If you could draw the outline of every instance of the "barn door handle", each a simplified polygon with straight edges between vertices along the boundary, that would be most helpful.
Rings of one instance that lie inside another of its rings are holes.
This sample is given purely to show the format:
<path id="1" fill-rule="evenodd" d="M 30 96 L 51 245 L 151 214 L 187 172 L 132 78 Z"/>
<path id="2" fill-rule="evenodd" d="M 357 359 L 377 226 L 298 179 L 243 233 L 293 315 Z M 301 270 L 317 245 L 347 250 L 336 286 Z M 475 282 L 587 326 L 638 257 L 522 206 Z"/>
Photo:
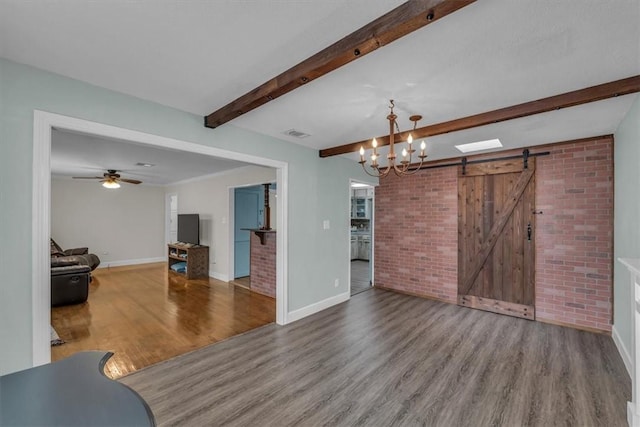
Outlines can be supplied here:
<path id="1" fill-rule="evenodd" d="M 532 231 L 531 223 L 528 223 L 527 228 L 528 241 L 531 241 L 531 237 Z"/>

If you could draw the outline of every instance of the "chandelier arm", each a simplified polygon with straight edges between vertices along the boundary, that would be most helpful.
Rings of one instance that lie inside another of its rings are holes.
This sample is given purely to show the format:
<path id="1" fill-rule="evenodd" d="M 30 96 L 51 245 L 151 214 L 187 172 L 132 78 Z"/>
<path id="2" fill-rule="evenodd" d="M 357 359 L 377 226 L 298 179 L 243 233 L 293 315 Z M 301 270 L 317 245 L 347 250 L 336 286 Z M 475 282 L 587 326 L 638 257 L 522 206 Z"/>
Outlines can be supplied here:
<path id="1" fill-rule="evenodd" d="M 365 173 L 370 176 L 375 177 L 380 177 L 380 175 L 379 173 L 377 174 L 370 173 L 367 169 L 364 163 L 361 163 L 361 165 Z M 378 168 L 377 170 L 379 171 Z"/>
<path id="2" fill-rule="evenodd" d="M 424 160 L 425 159 L 421 159 L 420 163 L 412 170 L 409 169 L 409 167 L 407 167 L 407 171 L 403 174 L 406 175 L 413 175 L 417 173 L 421 168 L 423 164 Z"/>
<path id="3" fill-rule="evenodd" d="M 379 173 L 380 173 L 379 177 L 382 178 L 386 177 L 390 172 L 392 168 L 388 166 L 387 166 L 382 173 L 380 170 L 380 168 L 378 168 Z"/>

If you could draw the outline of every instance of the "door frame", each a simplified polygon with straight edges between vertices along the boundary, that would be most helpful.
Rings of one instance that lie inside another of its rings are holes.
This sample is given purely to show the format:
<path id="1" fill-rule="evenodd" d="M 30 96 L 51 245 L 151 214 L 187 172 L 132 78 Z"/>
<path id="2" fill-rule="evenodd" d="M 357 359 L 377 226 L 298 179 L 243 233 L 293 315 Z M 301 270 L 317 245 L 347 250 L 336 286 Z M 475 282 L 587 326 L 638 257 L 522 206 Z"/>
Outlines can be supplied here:
<path id="1" fill-rule="evenodd" d="M 161 136 L 73 117 L 38 110 L 34 110 L 33 127 L 32 224 L 32 290 L 32 362 L 34 366 L 50 363 L 51 358 L 50 335 L 51 300 L 50 283 L 50 263 L 49 242 L 51 226 L 51 137 L 53 129 L 63 130 L 133 142 L 140 144 L 228 159 L 276 168 L 276 182 L 279 189 L 277 204 L 278 211 L 276 241 L 276 323 L 283 325 L 288 324 L 288 276 L 287 272 L 288 244 L 288 163 L 271 159 Z"/>
<path id="2" fill-rule="evenodd" d="M 228 264 L 229 280 L 232 281 L 235 279 L 235 239 L 230 236 L 234 236 L 235 230 L 235 189 L 241 188 L 252 187 L 265 184 L 264 180 L 259 182 L 251 183 L 228 187 L 229 202 L 228 223 L 228 232 L 230 237 L 228 243 Z M 278 226 L 279 228 L 279 209 L 276 220 L 276 230 L 279 231 Z M 277 181 L 269 183 L 274 184 L 275 182 L 277 189 Z M 277 209 L 281 208 L 278 204 Z"/>
<path id="3" fill-rule="evenodd" d="M 374 184 L 350 178 L 348 188 L 348 206 L 350 207 L 349 214 L 349 227 L 347 228 L 348 238 L 348 245 L 347 258 L 349 261 L 349 265 L 347 277 L 348 279 L 348 294 L 351 295 L 351 233 L 351 212 L 350 214 L 351 206 L 351 193 L 352 187 L 350 186 L 354 183 L 364 184 L 374 189 L 374 194 L 372 198 L 372 203 L 370 223 L 371 234 L 370 247 L 370 275 L 371 287 L 375 287 L 375 277 L 374 273 L 375 269 L 375 257 L 374 253 L 375 241 L 375 227 L 373 227 L 375 220 L 375 187 L 379 184 Z"/>
<path id="4" fill-rule="evenodd" d="M 165 196 L 165 244 L 172 243 L 170 238 L 171 232 L 171 227 L 170 223 L 171 219 L 171 199 L 173 196 L 178 197 L 178 193 L 166 193 Z"/>

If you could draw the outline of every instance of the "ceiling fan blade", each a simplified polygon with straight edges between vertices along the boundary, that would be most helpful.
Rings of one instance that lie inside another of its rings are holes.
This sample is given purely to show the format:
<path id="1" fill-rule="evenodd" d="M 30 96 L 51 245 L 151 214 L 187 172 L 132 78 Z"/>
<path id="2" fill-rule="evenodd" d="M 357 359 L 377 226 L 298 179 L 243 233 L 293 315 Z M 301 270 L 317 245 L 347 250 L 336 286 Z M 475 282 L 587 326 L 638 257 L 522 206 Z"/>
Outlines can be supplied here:
<path id="1" fill-rule="evenodd" d="M 104 179 L 104 177 L 71 177 L 74 179 Z"/>
<path id="2" fill-rule="evenodd" d="M 133 184 L 138 184 L 142 183 L 142 181 L 129 179 L 121 178 L 117 181 Z"/>

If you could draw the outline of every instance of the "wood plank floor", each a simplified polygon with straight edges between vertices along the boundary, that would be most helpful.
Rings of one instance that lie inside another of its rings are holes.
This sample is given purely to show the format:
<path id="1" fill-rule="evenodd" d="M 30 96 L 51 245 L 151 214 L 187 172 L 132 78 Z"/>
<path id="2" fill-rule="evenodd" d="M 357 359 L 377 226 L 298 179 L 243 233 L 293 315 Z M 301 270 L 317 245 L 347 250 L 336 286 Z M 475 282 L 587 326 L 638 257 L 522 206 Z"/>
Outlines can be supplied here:
<path id="1" fill-rule="evenodd" d="M 370 269 L 369 261 L 354 260 L 350 262 L 351 276 L 351 294 L 352 296 L 364 291 L 372 288 L 370 281 Z"/>
<path id="2" fill-rule="evenodd" d="M 59 360 L 81 350 L 102 350 L 116 352 L 104 369 L 108 376 L 115 379 L 142 368 L 275 321 L 275 300 L 213 279 L 188 280 L 176 273 L 169 272 L 165 262 L 133 266 L 94 270 L 88 302 L 82 304 L 52 308 L 52 324 L 60 336 L 67 343 L 52 348 L 52 361 Z"/>
<path id="3" fill-rule="evenodd" d="M 349 301 L 286 326 L 269 325 L 142 370 L 119 380 L 140 393 L 150 406 L 160 426 L 557 426 L 626 426 L 626 403 L 631 397 L 631 384 L 611 337 L 456 306 L 375 289 L 353 296 Z"/>

